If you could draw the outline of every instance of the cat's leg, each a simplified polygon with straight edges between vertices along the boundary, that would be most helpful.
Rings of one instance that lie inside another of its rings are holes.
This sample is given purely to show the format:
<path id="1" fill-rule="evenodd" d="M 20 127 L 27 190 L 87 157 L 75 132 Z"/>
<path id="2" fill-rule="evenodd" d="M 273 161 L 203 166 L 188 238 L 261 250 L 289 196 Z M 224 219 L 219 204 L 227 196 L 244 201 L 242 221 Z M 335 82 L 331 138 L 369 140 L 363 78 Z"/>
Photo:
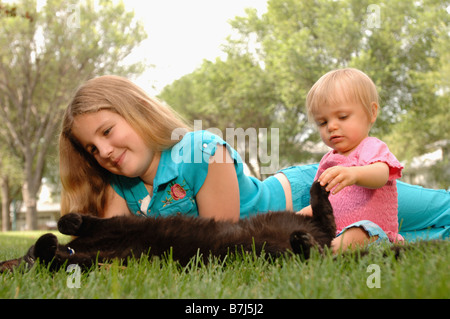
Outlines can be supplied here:
<path id="1" fill-rule="evenodd" d="M 62 234 L 71 235 L 77 235 L 82 223 L 83 223 L 83 219 L 81 215 L 79 214 L 74 213 L 71 213 L 64 215 L 59 219 L 58 224 L 58 229 Z"/>
<path id="2" fill-rule="evenodd" d="M 121 217 L 105 218 L 107 219 L 92 216 L 75 213 L 70 213 L 61 217 L 58 223 L 58 230 L 62 233 L 67 235 L 80 236 L 86 236 L 93 235 L 100 232 L 109 232 L 111 224 L 117 225 L 116 220 Z"/>
<path id="3" fill-rule="evenodd" d="M 319 182 L 315 181 L 312 186 L 310 190 L 311 200 L 311 205 L 313 213 L 312 217 L 314 222 L 320 225 L 320 227 L 327 235 L 331 240 L 335 237 L 336 233 L 336 226 L 334 217 L 333 213 L 333 209 L 330 202 L 328 198 L 329 194 L 325 189 L 325 187 L 321 186 Z"/>
<path id="4" fill-rule="evenodd" d="M 50 270 L 56 270 L 66 264 L 76 264 L 85 269 L 89 269 L 95 262 L 97 255 L 97 251 L 84 252 L 79 250 L 78 252 L 70 247 L 71 243 L 64 245 L 59 245 L 57 237 L 49 232 L 39 238 L 34 246 L 33 252 L 33 256 L 41 262 L 46 265 L 50 264 Z"/>
<path id="5" fill-rule="evenodd" d="M 48 233 L 43 235 L 37 240 L 37 241 L 34 247 L 34 253 L 35 257 L 40 259 L 41 262 L 48 263 L 52 261 L 55 256 L 58 245 L 58 241 L 56 236 L 54 234 Z"/>

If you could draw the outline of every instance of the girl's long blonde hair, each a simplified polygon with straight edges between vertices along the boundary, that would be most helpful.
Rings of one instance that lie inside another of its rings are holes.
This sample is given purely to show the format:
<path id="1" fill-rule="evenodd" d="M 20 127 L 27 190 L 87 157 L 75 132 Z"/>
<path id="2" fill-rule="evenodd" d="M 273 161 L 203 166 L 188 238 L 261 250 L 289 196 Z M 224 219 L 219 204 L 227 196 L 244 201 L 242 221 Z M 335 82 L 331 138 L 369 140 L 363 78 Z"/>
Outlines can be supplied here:
<path id="1" fill-rule="evenodd" d="M 108 75 L 95 78 L 88 81 L 81 86 L 68 106 L 63 117 L 62 128 L 59 140 L 60 176 L 63 187 L 61 197 L 61 214 L 76 212 L 87 214 L 101 215 L 106 202 L 106 190 L 110 180 L 110 173 L 99 165 L 96 161 L 78 142 L 72 134 L 73 119 L 78 115 L 97 112 L 101 110 L 107 110 L 115 112 L 123 117 L 144 140 L 153 151 L 159 151 L 169 148 L 178 142 L 183 137 L 176 133 L 177 139 L 172 139 L 172 133 L 177 129 L 184 129 L 186 133 L 190 129 L 177 113 L 156 99 L 150 97 L 139 87 L 127 79 L 117 76 Z"/>

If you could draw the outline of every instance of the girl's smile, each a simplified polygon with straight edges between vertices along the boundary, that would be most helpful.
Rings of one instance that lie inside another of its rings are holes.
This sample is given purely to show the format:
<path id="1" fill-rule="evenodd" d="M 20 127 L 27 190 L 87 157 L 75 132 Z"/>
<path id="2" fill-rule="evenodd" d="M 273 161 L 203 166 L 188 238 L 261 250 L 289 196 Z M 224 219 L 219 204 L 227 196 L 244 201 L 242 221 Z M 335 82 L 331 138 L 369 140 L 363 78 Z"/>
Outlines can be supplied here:
<path id="1" fill-rule="evenodd" d="M 120 168 L 120 166 L 121 166 L 123 162 L 127 151 L 125 150 L 117 159 L 113 159 L 113 162 L 116 167 Z"/>

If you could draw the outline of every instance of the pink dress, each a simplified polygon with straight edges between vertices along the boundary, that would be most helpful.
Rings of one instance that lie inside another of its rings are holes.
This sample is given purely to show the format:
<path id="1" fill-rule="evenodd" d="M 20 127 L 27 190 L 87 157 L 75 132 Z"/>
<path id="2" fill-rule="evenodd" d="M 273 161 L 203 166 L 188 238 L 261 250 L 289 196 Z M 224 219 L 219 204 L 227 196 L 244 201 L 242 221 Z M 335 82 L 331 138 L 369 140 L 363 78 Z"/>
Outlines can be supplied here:
<path id="1" fill-rule="evenodd" d="M 385 162 L 389 167 L 389 178 L 387 183 L 383 187 L 376 189 L 371 189 L 355 185 L 346 187 L 335 195 L 330 194 L 330 201 L 333 207 L 336 223 L 338 233 L 351 224 L 363 220 L 368 220 L 376 224 L 381 227 L 391 241 L 401 240 L 402 239 L 398 232 L 398 201 L 397 194 L 396 179 L 401 177 L 401 170 L 404 168 L 390 151 L 385 143 L 374 137 L 366 137 L 352 153 L 347 156 L 340 155 L 334 150 L 327 153 L 320 162 L 318 171 L 315 180 L 321 175 L 323 171 L 330 167 L 337 166 L 351 167 L 352 166 L 363 166 L 379 162 Z"/>

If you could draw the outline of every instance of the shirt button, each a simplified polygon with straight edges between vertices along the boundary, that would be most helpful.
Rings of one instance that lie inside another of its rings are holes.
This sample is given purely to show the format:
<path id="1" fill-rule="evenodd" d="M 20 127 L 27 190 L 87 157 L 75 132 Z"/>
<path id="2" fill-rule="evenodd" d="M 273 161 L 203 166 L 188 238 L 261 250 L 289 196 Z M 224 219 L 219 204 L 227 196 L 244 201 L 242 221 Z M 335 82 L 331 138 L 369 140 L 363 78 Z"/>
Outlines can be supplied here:
<path id="1" fill-rule="evenodd" d="M 208 146 L 208 144 L 206 143 L 204 143 L 202 144 L 203 148 L 207 148 Z"/>

